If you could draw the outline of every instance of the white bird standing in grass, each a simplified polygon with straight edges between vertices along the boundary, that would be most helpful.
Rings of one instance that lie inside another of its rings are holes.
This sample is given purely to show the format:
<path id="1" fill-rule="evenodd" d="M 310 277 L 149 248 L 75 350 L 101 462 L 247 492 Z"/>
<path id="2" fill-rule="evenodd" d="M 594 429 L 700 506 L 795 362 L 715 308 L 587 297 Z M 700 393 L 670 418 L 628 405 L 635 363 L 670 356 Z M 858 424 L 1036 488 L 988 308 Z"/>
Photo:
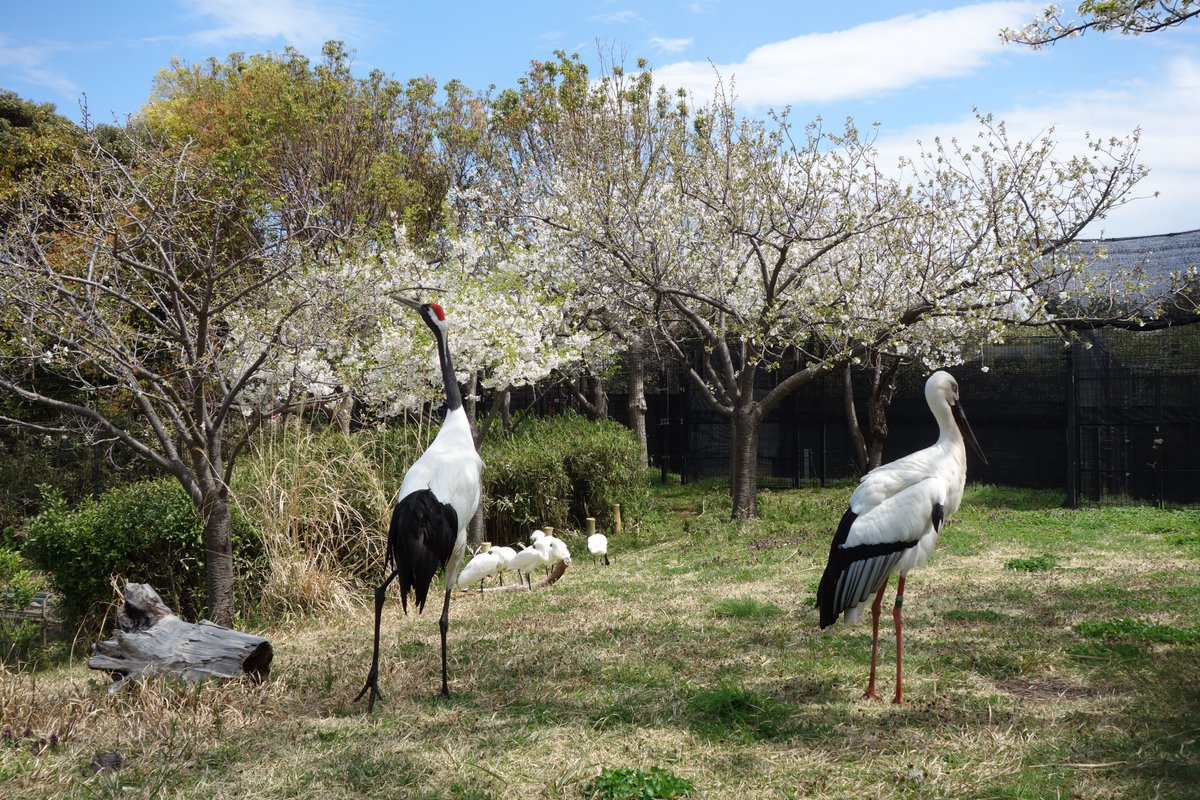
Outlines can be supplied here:
<path id="1" fill-rule="evenodd" d="M 464 588 L 478 581 L 481 593 L 484 579 L 501 571 L 502 567 L 501 557 L 492 549 L 476 553 L 472 558 L 462 569 L 457 577 L 456 586 Z"/>
<path id="2" fill-rule="evenodd" d="M 445 420 L 433 442 L 406 473 L 395 502 L 386 546 L 385 567 L 394 567 L 375 593 L 375 625 L 372 663 L 366 682 L 354 701 L 369 693 L 368 712 L 377 698 L 381 616 L 387 587 L 399 577 L 402 607 L 407 614 L 408 595 L 411 590 L 418 612 L 422 612 L 430 585 L 439 568 L 444 574 L 445 594 L 440 622 L 442 674 L 442 695 L 448 698 L 447 637 L 450 601 L 466 546 L 467 526 L 480 505 L 482 463 L 475 448 L 471 427 L 465 412 L 446 339 L 447 320 L 441 305 L 400 301 L 416 309 L 435 336 L 445 389 L 447 410 Z"/>
<path id="3" fill-rule="evenodd" d="M 517 573 L 519 582 L 521 582 L 521 573 L 525 573 L 531 590 L 533 581 L 529 575 L 532 569 L 538 566 L 548 564 L 550 557 L 550 547 L 544 534 L 539 538 L 533 541 L 532 545 L 516 553 L 509 563 L 509 568 Z"/>
<path id="4" fill-rule="evenodd" d="M 872 614 L 873 638 L 869 682 L 863 698 L 881 700 L 875 689 L 879 621 L 882 599 L 891 573 L 899 573 L 893 613 L 896 643 L 896 688 L 893 702 L 902 704 L 902 608 L 905 579 L 909 569 L 924 564 L 935 547 L 944 520 L 960 506 L 966 479 L 966 442 L 987 463 L 962 410 L 957 382 L 945 371 L 932 373 L 925 385 L 926 399 L 941 431 L 936 444 L 867 472 L 854 492 L 831 545 L 828 562 L 817 591 L 821 629 L 833 624 L 844 611 L 846 623 L 855 622 L 860 605 L 873 595 Z"/>
<path id="5" fill-rule="evenodd" d="M 500 562 L 499 567 L 496 573 L 499 577 L 500 584 L 503 585 L 503 573 L 511 569 L 509 565 L 511 559 L 515 556 L 517 551 L 513 548 L 508 546 L 492 547 L 490 552 L 495 553 Z"/>
<path id="6" fill-rule="evenodd" d="M 593 562 L 598 557 L 602 557 L 604 565 L 609 565 L 607 537 L 601 533 L 594 533 L 587 537 L 587 545 L 589 552 L 593 557 Z"/>
<path id="7" fill-rule="evenodd" d="M 563 540 L 554 536 L 547 536 L 541 541 L 546 543 L 548 550 L 548 559 L 546 565 L 551 567 L 561 562 L 567 565 L 571 564 L 571 557 L 569 549 Z"/>

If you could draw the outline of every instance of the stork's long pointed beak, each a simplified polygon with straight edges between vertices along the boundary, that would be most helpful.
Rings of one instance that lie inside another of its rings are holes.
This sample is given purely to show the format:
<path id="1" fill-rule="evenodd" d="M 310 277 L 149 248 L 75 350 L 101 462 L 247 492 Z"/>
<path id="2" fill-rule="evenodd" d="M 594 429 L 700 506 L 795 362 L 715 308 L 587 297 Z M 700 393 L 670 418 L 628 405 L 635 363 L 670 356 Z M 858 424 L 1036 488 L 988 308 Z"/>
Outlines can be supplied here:
<path id="1" fill-rule="evenodd" d="M 957 402 L 951 406 L 952 414 L 959 429 L 963 435 L 965 440 L 986 466 L 988 462 L 967 420 L 965 413 L 962 408 L 961 402 Z"/>

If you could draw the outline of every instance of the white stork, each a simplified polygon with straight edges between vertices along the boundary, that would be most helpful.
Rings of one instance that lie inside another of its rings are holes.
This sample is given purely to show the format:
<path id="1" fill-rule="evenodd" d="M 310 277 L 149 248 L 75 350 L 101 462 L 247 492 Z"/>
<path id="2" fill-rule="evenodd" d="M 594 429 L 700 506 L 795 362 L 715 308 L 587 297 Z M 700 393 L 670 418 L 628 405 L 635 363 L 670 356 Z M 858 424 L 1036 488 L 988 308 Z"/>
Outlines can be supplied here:
<path id="1" fill-rule="evenodd" d="M 451 595 L 465 550 L 468 524 L 480 505 L 482 462 L 477 453 L 447 344 L 445 312 L 439 304 L 422 304 L 401 300 L 416 310 L 433 332 L 436 341 L 446 395 L 446 418 L 433 442 L 406 473 L 395 502 L 386 545 L 385 568 L 393 568 L 375 592 L 375 623 L 373 660 L 366 682 L 354 701 L 369 693 L 368 712 L 379 694 L 377 686 L 381 615 L 387 586 L 399 577 L 402 606 L 406 614 L 410 590 L 419 614 L 423 609 L 430 585 L 439 568 L 444 572 L 445 595 L 440 621 L 443 697 L 449 697 L 447 666 L 447 635 Z"/>
<path id="2" fill-rule="evenodd" d="M 854 492 L 831 545 L 828 562 L 818 589 L 821 629 L 833 624 L 844 611 L 847 624 L 856 621 L 860 605 L 873 595 L 872 614 L 873 638 L 869 682 L 863 698 L 881 699 L 874 689 L 881 601 L 891 573 L 899 574 L 893 613 L 896 642 L 896 685 L 894 703 L 902 703 L 902 609 L 905 578 L 911 568 L 924 564 L 934 549 L 944 520 L 960 506 L 966 478 L 966 442 L 970 444 L 983 462 L 987 463 L 962 410 L 957 382 L 944 370 L 931 374 L 925 385 L 925 397 L 941 431 L 937 443 L 866 473 Z"/>

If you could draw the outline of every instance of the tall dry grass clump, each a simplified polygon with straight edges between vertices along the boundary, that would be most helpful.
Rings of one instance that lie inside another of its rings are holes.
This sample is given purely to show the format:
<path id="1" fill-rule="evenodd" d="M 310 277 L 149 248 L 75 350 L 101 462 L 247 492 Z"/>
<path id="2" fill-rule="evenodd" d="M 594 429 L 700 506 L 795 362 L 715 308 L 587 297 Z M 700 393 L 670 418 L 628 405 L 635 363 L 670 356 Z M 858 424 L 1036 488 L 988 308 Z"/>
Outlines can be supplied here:
<path id="1" fill-rule="evenodd" d="M 335 431 L 313 431 L 305 426 L 288 426 L 264 431 L 238 471 L 237 492 L 243 511 L 259 530 L 265 562 L 258 610 L 269 617 L 359 607 L 362 583 L 377 581 L 379 566 L 383 561 L 390 505 L 406 468 L 423 448 L 428 430 L 424 425 L 384 431 L 363 431 L 347 436 Z"/>

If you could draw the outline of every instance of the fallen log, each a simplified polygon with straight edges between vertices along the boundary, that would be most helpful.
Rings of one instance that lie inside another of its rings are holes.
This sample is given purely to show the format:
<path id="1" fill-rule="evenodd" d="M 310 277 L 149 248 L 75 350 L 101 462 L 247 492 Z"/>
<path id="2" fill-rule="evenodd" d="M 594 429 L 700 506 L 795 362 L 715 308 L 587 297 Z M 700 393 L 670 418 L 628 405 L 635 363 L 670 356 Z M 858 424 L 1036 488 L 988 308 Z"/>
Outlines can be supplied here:
<path id="1" fill-rule="evenodd" d="M 194 681 L 208 677 L 231 678 L 247 675 L 259 683 L 268 675 L 273 652 L 270 642 L 264 638 L 226 628 L 206 620 L 190 624 L 176 616 L 150 585 L 131 583 L 126 585 L 123 602 L 117 612 L 118 630 L 114 631 L 112 639 L 95 643 L 92 648 L 94 654 L 88 661 L 88 668 L 110 672 L 114 682 L 108 691 L 115 692 L 129 680 L 153 674 L 167 674 Z"/>

